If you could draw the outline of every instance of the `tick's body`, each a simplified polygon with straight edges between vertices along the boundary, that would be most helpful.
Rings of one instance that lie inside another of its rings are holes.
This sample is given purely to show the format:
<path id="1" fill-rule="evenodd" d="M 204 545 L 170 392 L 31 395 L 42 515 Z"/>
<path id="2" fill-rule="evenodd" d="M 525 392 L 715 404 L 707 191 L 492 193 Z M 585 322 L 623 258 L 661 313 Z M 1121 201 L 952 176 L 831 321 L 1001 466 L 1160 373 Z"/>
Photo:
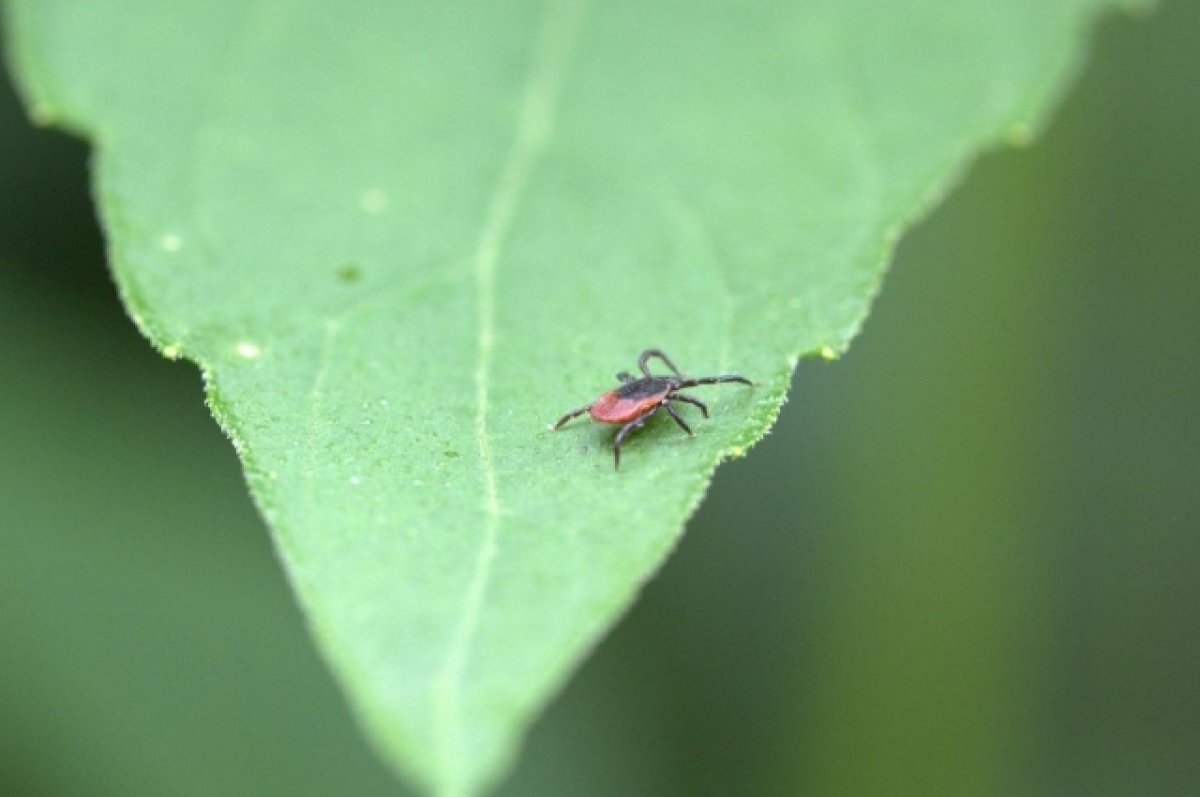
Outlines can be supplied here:
<path id="1" fill-rule="evenodd" d="M 653 376 L 627 382 L 620 387 L 605 393 L 588 407 L 588 412 L 594 420 L 604 423 L 615 424 L 624 424 L 636 419 L 654 410 L 671 391 L 671 382 L 666 378 Z"/>
<path id="2" fill-rule="evenodd" d="M 662 351 L 648 348 L 639 358 L 639 368 L 644 376 L 636 380 L 625 371 L 616 375 L 623 385 L 603 394 L 592 403 L 576 409 L 566 414 L 555 424 L 554 429 L 558 429 L 572 419 L 586 412 L 596 421 L 622 426 L 613 443 L 615 467 L 619 468 L 621 441 L 633 430 L 639 428 L 660 409 L 665 409 L 675 422 L 691 436 L 692 430 L 680 416 L 672 403 L 676 401 L 692 404 L 700 409 L 704 417 L 708 416 L 707 406 L 697 398 L 677 392 L 682 389 L 702 385 L 735 382 L 751 385 L 750 380 L 738 375 L 725 375 L 686 379 Z M 650 373 L 647 362 L 652 358 L 658 358 L 670 368 L 674 376 L 657 376 Z"/>

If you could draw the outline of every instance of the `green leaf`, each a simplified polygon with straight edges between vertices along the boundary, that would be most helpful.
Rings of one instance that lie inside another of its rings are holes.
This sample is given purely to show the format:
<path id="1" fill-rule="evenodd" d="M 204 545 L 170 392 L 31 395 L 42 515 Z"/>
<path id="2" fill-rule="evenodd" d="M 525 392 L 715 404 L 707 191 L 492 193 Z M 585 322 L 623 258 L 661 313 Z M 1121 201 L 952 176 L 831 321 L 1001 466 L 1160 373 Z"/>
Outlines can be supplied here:
<path id="1" fill-rule="evenodd" d="M 684 3 L 680 2 L 328 3 L 306 0 L 177 4 L 150 0 L 10 0 L 16 65 L 34 118 L 79 130 L 95 143 L 97 192 L 118 282 L 130 314 L 163 353 L 201 365 L 212 410 L 234 442 L 316 638 L 380 750 L 404 773 L 440 795 L 476 793 L 503 771 L 524 728 L 664 560 L 721 458 L 743 453 L 773 422 L 800 354 L 842 352 L 863 321 L 891 248 L 905 227 L 946 190 L 974 153 L 1001 140 L 1026 141 L 1078 62 L 1085 25 L 1104 0 L 969 2 Z M 665 347 L 688 374 L 740 371 L 759 383 L 699 389 L 713 410 L 691 439 L 661 417 L 627 442 L 621 472 L 612 469 L 609 430 L 579 421 L 555 434 L 546 425 L 597 395 L 648 346 Z"/>

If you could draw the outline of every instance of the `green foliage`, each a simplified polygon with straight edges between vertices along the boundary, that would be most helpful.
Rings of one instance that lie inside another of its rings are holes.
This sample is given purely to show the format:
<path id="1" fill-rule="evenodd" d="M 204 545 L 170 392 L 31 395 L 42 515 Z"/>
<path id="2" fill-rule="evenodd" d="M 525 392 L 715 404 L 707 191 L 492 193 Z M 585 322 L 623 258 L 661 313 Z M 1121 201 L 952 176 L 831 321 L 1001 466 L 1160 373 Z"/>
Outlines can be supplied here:
<path id="1" fill-rule="evenodd" d="M 1025 140 L 1076 62 L 1085 21 L 1104 2 L 723 4 L 562 2 L 470 4 L 368 3 L 337 12 L 317 1 L 179 4 L 134 0 L 88 3 L 12 0 L 18 68 L 35 118 L 80 130 L 97 145 L 96 182 L 117 278 L 130 313 L 167 356 L 189 358 L 204 369 L 211 408 L 236 444 L 252 488 L 318 640 L 379 747 L 405 772 L 439 794 L 475 793 L 504 767 L 523 728 L 672 548 L 721 457 L 743 453 L 772 423 L 799 355 L 842 352 L 864 318 L 891 246 L 907 223 L 944 190 L 974 151 L 1002 138 Z M 713 388 L 711 417 L 692 440 L 657 422 L 629 442 L 622 472 L 612 471 L 608 431 L 581 423 L 554 434 L 546 424 L 604 389 L 648 345 L 665 347 L 689 373 L 740 371 L 760 381 L 756 389 Z"/>

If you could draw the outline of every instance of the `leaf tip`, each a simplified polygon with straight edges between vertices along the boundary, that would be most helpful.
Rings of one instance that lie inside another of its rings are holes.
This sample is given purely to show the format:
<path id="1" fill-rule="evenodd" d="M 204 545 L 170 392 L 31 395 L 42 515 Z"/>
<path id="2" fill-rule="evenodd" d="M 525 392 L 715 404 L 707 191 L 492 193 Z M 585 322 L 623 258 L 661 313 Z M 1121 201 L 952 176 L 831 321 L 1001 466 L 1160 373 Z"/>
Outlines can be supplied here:
<path id="1" fill-rule="evenodd" d="M 49 127 L 55 125 L 59 119 L 59 115 L 54 107 L 48 103 L 43 101 L 38 100 L 33 102 L 28 109 L 28 114 L 31 121 L 35 126 L 42 127 Z"/>
<path id="2" fill-rule="evenodd" d="M 1012 147 L 1023 148 L 1029 146 L 1033 140 L 1034 136 L 1034 130 L 1033 126 L 1029 121 L 1021 120 L 1011 124 L 1006 132 L 1006 140 Z"/>

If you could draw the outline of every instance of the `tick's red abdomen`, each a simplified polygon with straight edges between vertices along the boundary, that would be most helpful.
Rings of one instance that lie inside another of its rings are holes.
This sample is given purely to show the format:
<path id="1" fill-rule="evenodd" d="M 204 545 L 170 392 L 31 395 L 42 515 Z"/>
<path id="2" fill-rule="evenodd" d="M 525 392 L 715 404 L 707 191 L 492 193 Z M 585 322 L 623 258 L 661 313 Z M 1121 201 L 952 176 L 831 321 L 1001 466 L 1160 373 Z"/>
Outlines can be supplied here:
<path id="1" fill-rule="evenodd" d="M 629 390 L 622 388 L 610 391 L 599 397 L 589 408 L 590 415 L 595 421 L 612 424 L 623 424 L 642 416 L 659 404 L 669 391 L 669 386 L 664 386 L 661 391 L 650 393 L 643 390 L 632 396 L 621 394 Z"/>

